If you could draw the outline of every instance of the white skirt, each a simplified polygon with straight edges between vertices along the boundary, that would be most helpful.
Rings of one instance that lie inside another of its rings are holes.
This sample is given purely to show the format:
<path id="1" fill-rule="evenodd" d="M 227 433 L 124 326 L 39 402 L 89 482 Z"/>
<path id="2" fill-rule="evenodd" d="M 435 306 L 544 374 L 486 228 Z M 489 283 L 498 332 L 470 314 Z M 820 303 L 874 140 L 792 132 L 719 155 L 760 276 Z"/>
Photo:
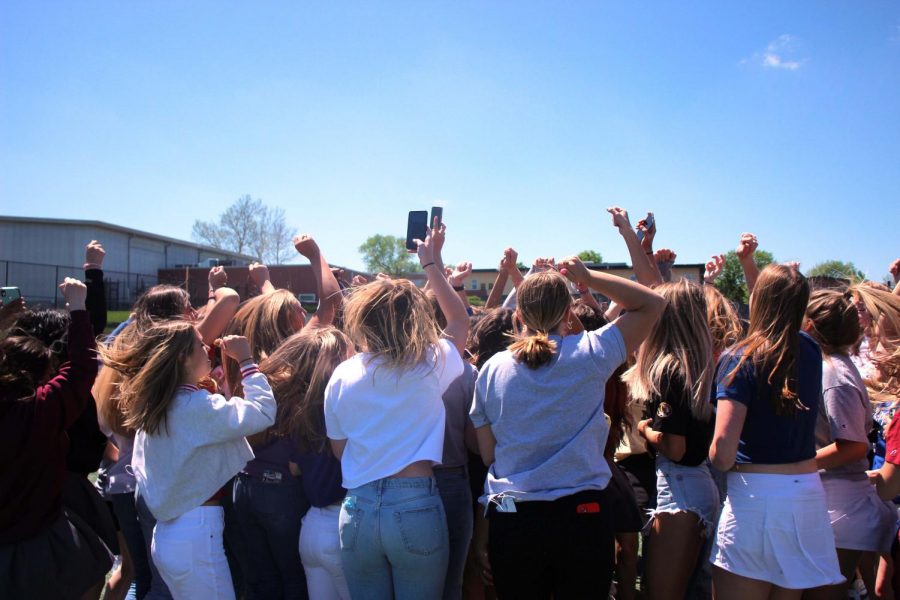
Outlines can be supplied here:
<path id="1" fill-rule="evenodd" d="M 834 532 L 836 547 L 841 549 L 889 553 L 896 532 L 897 514 L 892 504 L 880 499 L 874 486 L 869 483 L 865 474 L 861 473 L 857 479 L 826 475 L 821 479 L 825 490 L 828 514 Z"/>
<path id="2" fill-rule="evenodd" d="M 798 475 L 783 475 L 729 472 L 727 479 L 727 496 L 719 523 L 711 560 L 717 566 L 734 574 L 771 583 L 787 589 L 804 589 L 845 582 L 838 565 L 834 538 L 826 507 L 825 493 L 818 473 Z"/>

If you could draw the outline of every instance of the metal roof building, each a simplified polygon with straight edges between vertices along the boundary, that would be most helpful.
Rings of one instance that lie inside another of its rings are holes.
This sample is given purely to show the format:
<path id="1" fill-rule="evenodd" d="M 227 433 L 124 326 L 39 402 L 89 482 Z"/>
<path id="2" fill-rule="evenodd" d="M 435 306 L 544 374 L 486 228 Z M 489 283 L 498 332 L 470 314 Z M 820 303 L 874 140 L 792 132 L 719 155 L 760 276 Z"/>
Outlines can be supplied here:
<path id="1" fill-rule="evenodd" d="M 18 286 L 29 303 L 56 303 L 61 300 L 55 288 L 64 276 L 83 278 L 84 246 L 93 239 L 100 241 L 105 249 L 104 271 L 110 308 L 130 307 L 137 295 L 157 282 L 159 269 L 190 265 L 195 266 L 217 260 L 239 265 L 254 261 L 253 257 L 99 221 L 0 216 L 0 275 L 4 286 Z"/>

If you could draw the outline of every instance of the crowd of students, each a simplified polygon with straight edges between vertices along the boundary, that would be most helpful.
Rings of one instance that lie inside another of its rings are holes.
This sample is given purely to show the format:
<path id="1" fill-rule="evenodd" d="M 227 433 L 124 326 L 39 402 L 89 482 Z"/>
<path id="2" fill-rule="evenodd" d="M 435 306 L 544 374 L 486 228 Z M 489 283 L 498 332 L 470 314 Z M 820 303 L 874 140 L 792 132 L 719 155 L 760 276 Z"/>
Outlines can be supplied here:
<path id="1" fill-rule="evenodd" d="M 652 249 L 657 226 L 643 219 L 633 228 L 625 210 L 611 207 L 612 220 L 631 256 L 636 282 L 589 269 L 577 258 L 539 258 L 524 277 L 509 247 L 485 307 L 470 307 L 463 285 L 472 265 L 445 268 L 441 257 L 447 229 L 435 220 L 416 252 L 427 281 L 424 287 L 382 275 L 345 281 L 309 235 L 295 238 L 295 248 L 311 263 L 321 302 L 310 318 L 293 293 L 273 287 L 265 265 L 251 264 L 250 277 L 260 294 L 241 302 L 221 266 L 210 270 L 208 303 L 196 309 L 179 286 L 157 285 L 140 296 L 129 319 L 107 336 L 102 247 L 96 240 L 87 245 L 84 282 L 68 277 L 59 285 L 68 311 L 5 305 L 0 319 L 0 598 L 157 599 L 607 598 L 838 599 L 859 579 L 873 598 L 894 598 L 900 455 L 900 286 L 803 276 L 796 265 L 755 266 L 756 236 L 742 234 L 737 251 L 750 294 L 748 319 L 711 284 L 723 269 L 724 256 L 713 256 L 702 282 L 670 280 L 673 251 Z M 510 279 L 515 289 L 504 301 L 500 295 Z M 900 259 L 890 270 L 900 279 Z"/>

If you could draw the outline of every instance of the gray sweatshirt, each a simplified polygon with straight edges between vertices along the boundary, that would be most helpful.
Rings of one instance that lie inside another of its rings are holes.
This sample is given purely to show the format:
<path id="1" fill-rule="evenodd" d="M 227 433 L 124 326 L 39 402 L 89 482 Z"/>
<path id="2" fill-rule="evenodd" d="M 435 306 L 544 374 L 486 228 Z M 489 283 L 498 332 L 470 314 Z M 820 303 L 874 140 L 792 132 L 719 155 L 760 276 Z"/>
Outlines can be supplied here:
<path id="1" fill-rule="evenodd" d="M 276 413 L 276 403 L 266 377 L 254 368 L 242 381 L 245 398 L 234 397 L 230 399 L 204 390 L 183 386 L 176 392 L 167 414 L 167 426 L 151 436 L 141 429 L 136 434 L 132 464 L 139 493 L 154 516 L 161 521 L 174 519 L 199 506 L 209 499 L 255 456 L 245 437 L 273 425 Z"/>

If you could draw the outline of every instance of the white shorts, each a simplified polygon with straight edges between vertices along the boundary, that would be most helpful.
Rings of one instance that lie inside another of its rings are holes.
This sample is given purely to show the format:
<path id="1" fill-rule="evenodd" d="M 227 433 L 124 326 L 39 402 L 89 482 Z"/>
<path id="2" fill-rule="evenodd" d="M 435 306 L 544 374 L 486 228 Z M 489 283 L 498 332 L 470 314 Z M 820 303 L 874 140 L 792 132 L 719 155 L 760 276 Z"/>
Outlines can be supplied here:
<path id="1" fill-rule="evenodd" d="M 737 575 L 768 582 L 787 589 L 804 589 L 845 582 L 839 568 L 832 529 L 826 509 L 825 494 L 818 473 L 798 475 L 783 475 L 729 472 L 727 479 L 727 496 L 719 523 L 711 560 L 714 565 Z"/>
<path id="2" fill-rule="evenodd" d="M 865 474 L 861 472 L 860 477 L 854 479 L 827 475 L 821 478 L 826 494 L 827 510 L 834 534 L 836 547 L 842 549 L 879 552 L 884 553 L 890 552 L 896 530 L 897 514 L 892 504 L 880 499 L 874 486 L 869 483 Z"/>

